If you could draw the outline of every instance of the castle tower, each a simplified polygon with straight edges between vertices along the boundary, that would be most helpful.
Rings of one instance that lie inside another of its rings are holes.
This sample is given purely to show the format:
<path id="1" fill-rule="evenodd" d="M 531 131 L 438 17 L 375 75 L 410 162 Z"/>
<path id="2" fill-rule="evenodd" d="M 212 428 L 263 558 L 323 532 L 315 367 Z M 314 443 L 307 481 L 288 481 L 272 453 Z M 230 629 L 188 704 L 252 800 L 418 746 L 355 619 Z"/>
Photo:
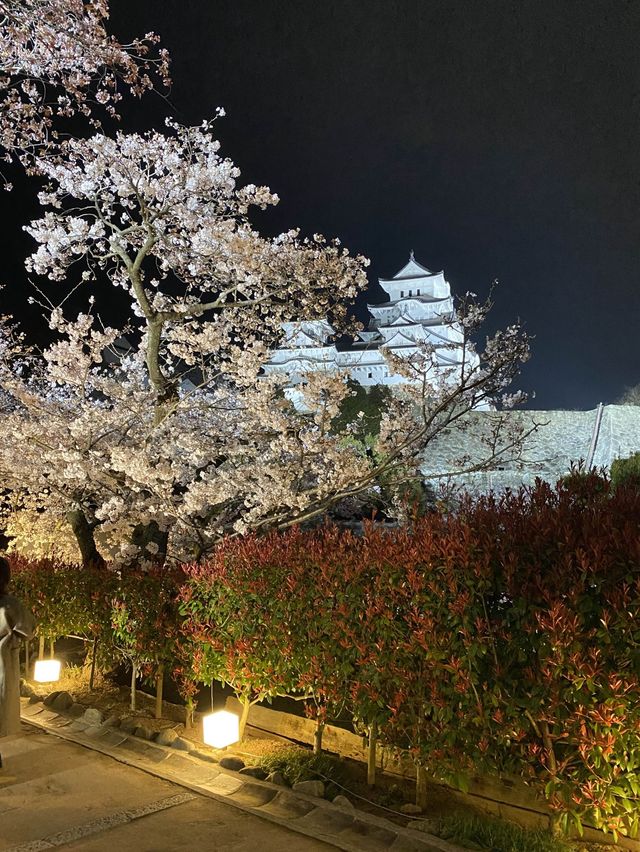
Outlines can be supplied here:
<path id="1" fill-rule="evenodd" d="M 456 318 L 450 286 L 442 271 L 434 273 L 416 261 L 412 250 L 408 262 L 391 278 L 378 280 L 387 295 L 388 301 L 367 305 L 371 318 L 368 329 L 359 333 L 358 337 L 347 350 L 338 350 L 327 341 L 334 329 L 325 321 L 305 321 L 284 324 L 285 340 L 281 347 L 273 352 L 264 369 L 266 373 L 286 372 L 294 385 L 303 380 L 304 371 L 323 369 L 341 369 L 362 386 L 403 384 L 411 380 L 392 372 L 381 350 L 385 349 L 406 359 L 420 352 L 425 345 L 432 354 L 436 369 L 451 374 L 451 380 L 456 380 L 455 368 L 463 364 L 463 332 Z M 466 352 L 466 365 L 471 366 L 478 357 Z"/>

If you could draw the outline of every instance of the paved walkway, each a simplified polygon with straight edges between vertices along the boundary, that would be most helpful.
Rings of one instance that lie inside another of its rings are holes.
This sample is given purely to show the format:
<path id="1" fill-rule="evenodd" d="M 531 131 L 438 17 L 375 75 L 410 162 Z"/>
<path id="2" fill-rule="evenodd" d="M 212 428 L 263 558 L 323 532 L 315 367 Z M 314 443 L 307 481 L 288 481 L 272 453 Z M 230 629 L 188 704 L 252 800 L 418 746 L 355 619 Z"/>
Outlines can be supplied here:
<path id="1" fill-rule="evenodd" d="M 459 848 L 419 830 L 408 829 L 349 806 L 346 810 L 320 798 L 269 783 L 221 767 L 211 750 L 183 750 L 187 743 L 178 739 L 171 748 L 131 734 L 129 727 L 114 718 L 103 721 L 101 712 L 89 707 L 79 719 L 52 709 L 39 702 L 22 699 L 23 721 L 37 730 L 41 736 L 46 733 L 64 740 L 75 748 L 79 746 L 130 767 L 147 773 L 171 792 L 139 803 L 125 794 L 118 807 L 112 806 L 113 818 L 99 812 L 99 804 L 120 791 L 117 778 L 105 777 L 101 785 L 94 784 L 91 770 L 78 781 L 78 802 L 91 811 L 92 818 L 82 822 L 75 815 L 74 792 L 64 789 L 52 801 L 71 807 L 79 831 L 86 821 L 107 820 L 92 825 L 97 831 L 108 828 L 118 831 L 130 823 L 133 829 L 140 820 L 141 837 L 146 837 L 143 824 L 160 820 L 162 812 L 171 823 L 181 824 L 173 817 L 189 807 L 196 809 L 195 798 L 175 799 L 177 789 L 182 789 L 183 796 L 210 799 L 222 806 L 223 815 L 229 806 L 241 812 L 239 822 L 229 815 L 215 833 L 205 818 L 204 845 L 205 850 L 247 849 L 258 840 L 263 852 L 269 849 L 305 851 L 327 849 L 325 844 L 350 852 L 460 852 Z M 0 848 L 14 852 L 33 852 L 71 844 L 77 838 L 63 833 L 70 826 L 68 817 L 36 835 L 47 839 L 44 844 L 18 845 L 14 833 L 8 834 L 8 845 Z M 127 842 L 125 848 L 158 852 L 195 848 L 195 829 L 187 819 L 175 837 L 166 840 L 163 833 L 148 846 L 139 846 L 137 841 Z M 33 740 L 28 734 L 16 740 L 17 748 L 26 752 L 22 774 L 11 769 L 11 754 L 0 740 L 0 748 L 7 759 L 7 772 L 15 776 L 15 782 L 8 781 L 7 795 L 13 782 L 19 786 L 29 765 L 40 765 L 24 743 L 48 744 L 49 740 Z M 38 778 L 46 792 L 53 777 L 68 770 L 67 761 L 58 756 Z M 224 835 L 226 824 L 248 826 L 247 832 L 228 843 Z M 267 846 L 273 825 L 286 833 Z M 0 839 L 5 817 L 0 806 Z M 30 801 L 27 796 L 21 806 L 26 810 Z M 71 772 L 73 779 L 81 773 L 79 769 Z M 89 849 L 85 838 L 79 848 Z M 55 807 L 50 804 L 51 817 L 55 816 Z"/>
<path id="2" fill-rule="evenodd" d="M 98 753 L 24 725 L 21 735 L 0 740 L 4 768 L 0 773 L 0 849 L 4 852 L 38 852 L 55 848 L 88 852 L 105 852 L 115 850 L 142 852 L 176 852 L 198 850 L 205 852 L 254 852 L 259 846 L 260 852 L 327 852 L 332 848 L 321 841 L 301 835 L 219 801 L 198 794 Z"/>

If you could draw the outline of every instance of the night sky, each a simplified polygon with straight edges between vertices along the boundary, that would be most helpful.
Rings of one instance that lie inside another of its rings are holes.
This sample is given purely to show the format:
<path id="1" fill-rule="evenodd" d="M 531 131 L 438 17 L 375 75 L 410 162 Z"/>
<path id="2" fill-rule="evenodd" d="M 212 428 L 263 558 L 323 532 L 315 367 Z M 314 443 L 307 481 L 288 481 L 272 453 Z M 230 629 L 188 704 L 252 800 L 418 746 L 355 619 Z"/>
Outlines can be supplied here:
<path id="1" fill-rule="evenodd" d="M 112 0 L 112 30 L 124 38 L 155 29 L 172 54 L 174 83 L 169 105 L 153 94 L 126 112 L 124 128 L 160 127 L 167 110 L 184 123 L 197 123 L 223 105 L 228 116 L 217 125 L 224 152 L 237 163 L 247 181 L 268 184 L 283 200 L 258 224 L 272 234 L 298 224 L 305 232 L 339 236 L 351 250 L 371 257 L 369 300 L 379 298 L 375 279 L 394 275 L 414 248 L 417 260 L 434 270 L 444 269 L 455 292 L 486 294 L 493 279 L 499 279 L 492 328 L 520 318 L 536 340 L 520 386 L 537 394 L 529 408 L 587 408 L 616 399 L 626 387 L 640 382 L 639 356 L 640 318 L 640 156 L 640 2 L 569 0 L 510 2 L 483 0 L 286 0 Z M 2 203 L 12 222 L 3 279 L 15 287 L 27 278 L 13 254 L 27 252 L 30 241 L 17 230 L 36 208 L 20 188 Z"/>

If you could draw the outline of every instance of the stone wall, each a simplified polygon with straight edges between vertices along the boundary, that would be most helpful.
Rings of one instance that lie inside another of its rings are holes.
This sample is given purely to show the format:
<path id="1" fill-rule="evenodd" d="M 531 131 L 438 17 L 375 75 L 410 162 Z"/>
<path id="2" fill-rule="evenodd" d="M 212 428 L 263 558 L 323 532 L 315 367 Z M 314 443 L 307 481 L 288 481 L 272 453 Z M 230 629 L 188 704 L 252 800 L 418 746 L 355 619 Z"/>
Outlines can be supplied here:
<path id="1" fill-rule="evenodd" d="M 572 463 L 587 462 L 591 456 L 591 465 L 608 469 L 614 459 L 640 452 L 640 406 L 607 405 L 588 411 L 551 410 L 547 411 L 472 412 L 458 425 L 450 429 L 429 446 L 422 469 L 426 478 L 437 481 L 442 476 L 474 491 L 500 490 L 533 484 L 537 477 L 553 483 L 569 471 Z M 509 444 L 509 433 L 514 427 L 533 432 L 525 439 L 521 450 L 505 452 L 488 470 L 470 474 L 447 476 L 450 472 L 466 468 L 487 458 L 489 445 L 497 428 L 502 434 L 502 445 Z"/>

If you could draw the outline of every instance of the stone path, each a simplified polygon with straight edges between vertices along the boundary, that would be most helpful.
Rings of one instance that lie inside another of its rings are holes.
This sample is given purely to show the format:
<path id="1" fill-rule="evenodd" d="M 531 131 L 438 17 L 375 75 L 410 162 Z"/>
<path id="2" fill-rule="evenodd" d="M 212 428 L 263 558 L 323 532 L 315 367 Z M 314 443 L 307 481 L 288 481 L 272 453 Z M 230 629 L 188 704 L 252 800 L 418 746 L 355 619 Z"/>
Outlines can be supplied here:
<path id="1" fill-rule="evenodd" d="M 111 852 L 115 850 L 143 852 L 191 852 L 195 849 L 220 852 L 254 852 L 259 842 L 260 852 L 281 852 L 288 849 L 304 852 L 330 852 L 330 847 L 321 841 L 299 835 L 216 800 L 203 796 L 124 764 L 97 752 L 25 725 L 24 734 L 0 740 L 5 769 L 0 773 L 0 849 L 4 852 L 42 852 L 53 849 L 74 850 L 81 852 Z"/>
<path id="2" fill-rule="evenodd" d="M 154 776 L 157 783 L 170 782 L 199 795 L 192 800 L 171 799 L 179 793 L 174 786 L 149 801 L 136 802 L 125 799 L 126 804 L 105 813 L 92 813 L 93 820 L 112 817 L 117 821 L 96 831 L 108 830 L 109 837 L 149 824 L 172 823 L 184 812 L 201 808 L 203 797 L 225 807 L 226 814 L 232 806 L 243 819 L 259 819 L 254 839 L 260 837 L 260 852 L 268 852 L 262 837 L 270 830 L 285 830 L 289 838 L 272 849 L 317 852 L 330 846 L 352 852 L 461 852 L 458 847 L 427 834 L 398 826 L 386 820 L 359 811 L 345 812 L 329 802 L 220 768 L 218 764 L 141 739 L 108 725 L 90 725 L 83 719 L 73 719 L 37 704 L 29 704 L 25 701 L 23 705 L 23 721 L 86 749 L 74 749 L 74 754 L 90 749 Z M 56 843 L 57 834 L 69 827 L 69 823 L 53 827 L 36 839 L 45 838 L 46 845 L 34 846 L 14 845 L 21 838 L 12 839 L 13 846 L 2 845 L 6 829 L 2 803 L 5 792 L 0 785 L 0 849 L 15 852 L 31 852 L 63 845 L 70 849 L 95 850 L 115 848 L 135 848 L 137 852 L 158 852 L 198 848 L 196 836 L 198 821 L 185 823 L 185 845 L 179 845 L 132 845 L 109 841 L 109 846 L 91 845 L 89 828 L 80 846 L 70 843 L 66 836 Z M 99 801 L 113 788 L 105 781 L 103 793 L 98 794 L 87 779 L 86 795 L 89 802 Z M 249 850 L 249 846 L 215 845 L 209 829 L 209 841 L 199 848 L 220 850 Z M 7 756 L 5 773 L 18 776 L 3 740 L 2 754 Z M 142 819 L 143 813 L 135 809 L 153 805 L 155 813 Z M 46 785 L 52 780 L 46 774 L 41 781 Z M 82 830 L 82 821 L 76 819 L 75 826 Z"/>

